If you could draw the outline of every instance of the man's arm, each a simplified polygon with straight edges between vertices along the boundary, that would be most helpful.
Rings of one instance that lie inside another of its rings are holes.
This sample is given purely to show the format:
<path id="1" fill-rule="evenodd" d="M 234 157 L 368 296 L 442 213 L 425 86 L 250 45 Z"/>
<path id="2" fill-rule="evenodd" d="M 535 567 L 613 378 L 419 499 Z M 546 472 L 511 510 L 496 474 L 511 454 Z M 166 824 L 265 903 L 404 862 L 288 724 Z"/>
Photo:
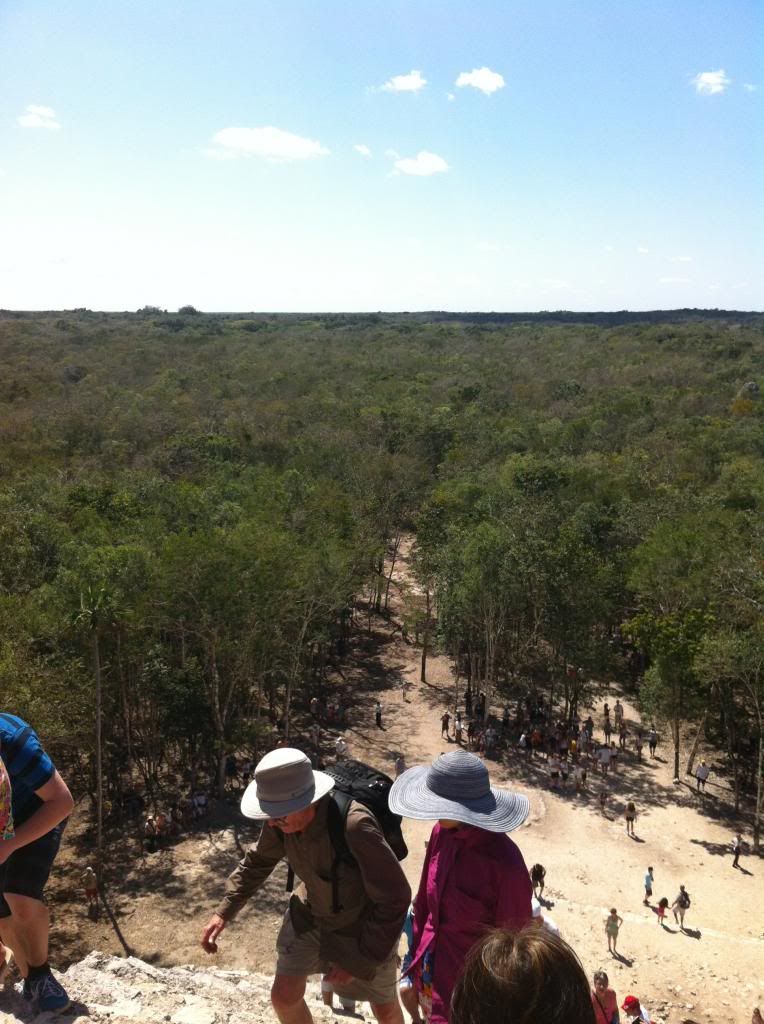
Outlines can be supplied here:
<path id="1" fill-rule="evenodd" d="M 229 877 L 226 886 L 226 894 L 215 912 L 226 922 L 231 921 L 245 904 L 265 882 L 284 855 L 283 834 L 276 829 L 265 824 L 256 844 L 250 847 L 237 867 Z"/>
<path id="2" fill-rule="evenodd" d="M 14 851 L 24 847 L 45 835 L 67 818 L 73 809 L 74 803 L 71 793 L 58 772 L 54 770 L 53 775 L 36 793 L 42 804 L 24 823 L 16 828 L 14 837 L 0 843 L 0 863 L 4 862 Z"/>
<path id="3" fill-rule="evenodd" d="M 228 879 L 226 885 L 226 894 L 204 929 L 201 943 L 207 953 L 217 953 L 217 939 L 229 921 L 233 919 L 250 898 L 265 882 L 284 855 L 283 835 L 279 831 L 264 824 L 262 831 L 257 843 L 249 847 L 244 857 Z"/>
<path id="4" fill-rule="evenodd" d="M 385 961 L 397 945 L 411 900 L 411 889 L 397 858 L 388 845 L 378 823 L 368 812 L 351 808 L 346 824 L 346 841 L 360 871 L 367 897 L 372 905 L 364 920 L 359 940 L 359 950 L 362 956 L 375 966 Z"/>

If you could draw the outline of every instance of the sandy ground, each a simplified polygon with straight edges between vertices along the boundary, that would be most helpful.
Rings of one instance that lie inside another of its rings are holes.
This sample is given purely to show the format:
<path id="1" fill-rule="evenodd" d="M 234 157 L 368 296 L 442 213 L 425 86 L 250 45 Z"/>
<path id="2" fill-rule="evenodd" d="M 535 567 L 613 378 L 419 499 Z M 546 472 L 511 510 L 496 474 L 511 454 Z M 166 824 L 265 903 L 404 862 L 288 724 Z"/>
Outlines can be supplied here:
<path id="1" fill-rule="evenodd" d="M 603 816 L 597 798 L 602 780 L 590 777 L 589 794 L 552 792 L 544 760 L 528 764 L 518 755 L 488 762 L 493 781 L 522 791 L 530 798 L 532 812 L 527 823 L 513 835 L 529 866 L 538 860 L 547 867 L 546 908 L 578 954 L 588 974 L 601 967 L 607 971 L 621 1003 L 627 993 L 637 994 L 656 1018 L 675 1024 L 683 1021 L 748 1023 L 753 1005 L 764 1004 L 764 870 L 761 860 L 749 855 L 741 860 L 742 870 L 733 869 L 729 843 L 737 827 L 726 788 L 711 778 L 705 798 L 698 797 L 687 784 L 673 785 L 668 743 L 661 743 L 657 759 L 638 762 L 631 751 L 610 781 L 609 811 Z M 167 965 L 206 962 L 198 938 L 243 845 L 255 835 L 235 815 L 222 809 L 209 831 L 186 837 L 169 849 L 147 858 L 135 858 L 135 838 L 126 837 L 122 856 L 111 871 L 107 895 L 117 928 L 104 915 L 95 923 L 76 901 L 77 881 L 86 861 L 76 818 L 53 884 L 54 952 L 59 962 L 83 956 L 92 948 L 119 954 L 126 946 L 146 960 Z M 358 634 L 352 655 L 332 683 L 351 699 L 352 711 L 347 736 L 351 754 L 390 771 L 397 752 L 404 752 L 407 765 L 424 763 L 455 745 L 440 738 L 440 715 L 447 705 L 453 706 L 455 687 L 452 666 L 446 657 L 429 658 L 426 685 L 419 682 L 420 650 L 384 619 Z M 286 903 L 284 870 L 278 869 L 265 888 L 221 937 L 217 966 L 272 971 L 275 935 Z M 649 863 L 655 868 L 654 901 L 665 895 L 671 903 L 682 882 L 693 897 L 682 934 L 670 918 L 662 930 L 652 909 L 643 905 L 643 877 Z M 429 825 L 410 821 L 404 824 L 410 855 L 403 864 L 414 889 L 418 882 Z M 624 919 L 616 958 L 608 953 L 603 921 L 612 905 Z M 628 798 L 637 804 L 636 839 L 627 838 L 622 811 Z M 374 728 L 375 700 L 383 702 L 385 731 Z M 619 691 L 603 689 L 593 711 L 607 699 L 612 706 Z M 395 578 L 406 587 L 406 547 Z M 621 695 L 629 722 L 639 721 L 635 708 Z M 394 586 L 393 619 L 400 595 Z M 406 702 L 401 692 L 404 680 L 409 683 Z"/>

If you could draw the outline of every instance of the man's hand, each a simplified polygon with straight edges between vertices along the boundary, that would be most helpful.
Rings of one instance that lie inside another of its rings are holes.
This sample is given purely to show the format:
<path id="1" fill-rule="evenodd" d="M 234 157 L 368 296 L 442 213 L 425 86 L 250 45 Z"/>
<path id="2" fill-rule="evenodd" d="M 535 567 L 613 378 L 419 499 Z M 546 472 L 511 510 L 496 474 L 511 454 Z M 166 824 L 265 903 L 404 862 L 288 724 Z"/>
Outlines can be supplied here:
<path id="1" fill-rule="evenodd" d="M 225 920 L 217 914 L 214 913 L 204 930 L 201 944 L 203 949 L 208 953 L 212 954 L 218 952 L 217 939 L 226 926 Z"/>
<path id="2" fill-rule="evenodd" d="M 334 985 L 343 986 L 348 984 L 352 981 L 354 976 L 339 966 L 337 965 L 332 965 L 331 969 L 325 976 L 324 980 L 328 983 Z"/>

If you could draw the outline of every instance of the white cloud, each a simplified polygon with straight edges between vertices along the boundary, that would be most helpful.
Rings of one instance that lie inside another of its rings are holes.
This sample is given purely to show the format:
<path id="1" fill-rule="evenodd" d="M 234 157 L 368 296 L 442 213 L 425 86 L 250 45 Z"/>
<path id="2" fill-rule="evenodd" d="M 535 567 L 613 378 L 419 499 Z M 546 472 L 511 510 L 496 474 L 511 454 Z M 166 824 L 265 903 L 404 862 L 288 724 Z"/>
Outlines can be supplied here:
<path id="1" fill-rule="evenodd" d="M 650 250 L 646 247 L 642 246 L 638 246 L 636 250 L 637 254 L 648 254 Z"/>
<path id="2" fill-rule="evenodd" d="M 709 71 L 700 73 L 693 78 L 692 81 L 698 94 L 705 95 L 711 95 L 724 93 L 731 83 L 731 79 L 726 74 L 725 70 L 721 69 L 717 71 Z"/>
<path id="3" fill-rule="evenodd" d="M 676 256 L 671 258 L 671 262 L 678 263 L 687 263 L 692 262 L 693 258 L 690 256 L 682 255 L 680 256 Z"/>
<path id="4" fill-rule="evenodd" d="M 455 99 L 455 94 L 454 94 L 450 92 L 448 93 L 447 94 L 447 98 L 449 102 L 453 102 Z"/>
<path id="5" fill-rule="evenodd" d="M 685 277 L 663 277 L 659 279 L 659 284 L 677 284 L 682 285 L 691 283 L 690 279 Z"/>
<path id="6" fill-rule="evenodd" d="M 52 107 L 30 104 L 25 107 L 25 112 L 17 117 L 17 122 L 20 126 L 28 128 L 43 128 L 51 130 L 56 130 L 60 129 L 60 125 L 57 120 L 55 112 Z"/>
<path id="7" fill-rule="evenodd" d="M 328 155 L 329 150 L 317 142 L 271 126 L 260 128 L 229 127 L 217 132 L 211 140 L 213 147 L 205 150 L 206 155 L 218 159 L 229 159 L 252 156 L 276 162 L 298 161 Z"/>
<path id="8" fill-rule="evenodd" d="M 400 158 L 400 154 L 395 150 L 391 148 L 385 149 L 385 156 L 390 159 L 396 160 Z"/>
<path id="9" fill-rule="evenodd" d="M 759 89 L 755 84 L 751 83 L 743 83 L 743 89 L 750 93 L 755 92 Z"/>
<path id="10" fill-rule="evenodd" d="M 456 80 L 455 85 L 460 88 L 467 87 L 473 87 L 484 93 L 484 95 L 490 95 L 499 89 L 505 87 L 505 81 L 502 75 L 486 67 L 478 69 L 474 69 L 470 72 L 461 72 Z"/>
<path id="11" fill-rule="evenodd" d="M 361 155 L 367 158 L 371 156 L 371 151 L 369 147 L 363 144 L 357 144 L 352 148 Z"/>
<path id="12" fill-rule="evenodd" d="M 413 70 L 409 73 L 395 76 L 388 80 L 385 84 L 380 87 L 382 91 L 395 92 L 417 92 L 426 86 L 427 82 L 419 70 Z"/>
<path id="13" fill-rule="evenodd" d="M 603 248 L 605 252 L 613 252 L 614 248 L 612 244 L 604 244 Z"/>
<path id="14" fill-rule="evenodd" d="M 448 165 L 443 158 L 435 154 L 424 150 L 419 152 L 415 158 L 400 158 L 396 160 L 394 166 L 395 172 L 415 176 L 428 176 L 448 171 Z"/>

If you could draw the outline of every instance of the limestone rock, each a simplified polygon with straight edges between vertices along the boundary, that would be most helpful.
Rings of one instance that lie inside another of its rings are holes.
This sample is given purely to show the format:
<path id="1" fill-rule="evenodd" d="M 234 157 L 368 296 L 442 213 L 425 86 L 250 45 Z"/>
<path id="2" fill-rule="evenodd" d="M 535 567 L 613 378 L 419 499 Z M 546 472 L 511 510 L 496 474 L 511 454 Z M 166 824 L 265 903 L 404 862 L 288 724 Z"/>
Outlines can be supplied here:
<path id="1" fill-rule="evenodd" d="M 123 959 L 92 951 L 83 961 L 69 967 L 63 975 L 58 975 L 72 999 L 72 1006 L 67 1013 L 56 1015 L 38 1013 L 12 988 L 0 989 L 0 1024 L 75 1024 L 239 1024 L 278 1024 L 270 1002 L 271 977 L 239 970 L 202 969 L 191 967 L 158 968 L 133 957 Z M 334 1015 L 321 1001 L 320 978 L 316 976 L 309 981 L 306 997 L 316 1024 L 329 1024 L 335 1020 Z M 373 1020 L 368 1004 L 358 1004 L 357 1024 Z"/>

